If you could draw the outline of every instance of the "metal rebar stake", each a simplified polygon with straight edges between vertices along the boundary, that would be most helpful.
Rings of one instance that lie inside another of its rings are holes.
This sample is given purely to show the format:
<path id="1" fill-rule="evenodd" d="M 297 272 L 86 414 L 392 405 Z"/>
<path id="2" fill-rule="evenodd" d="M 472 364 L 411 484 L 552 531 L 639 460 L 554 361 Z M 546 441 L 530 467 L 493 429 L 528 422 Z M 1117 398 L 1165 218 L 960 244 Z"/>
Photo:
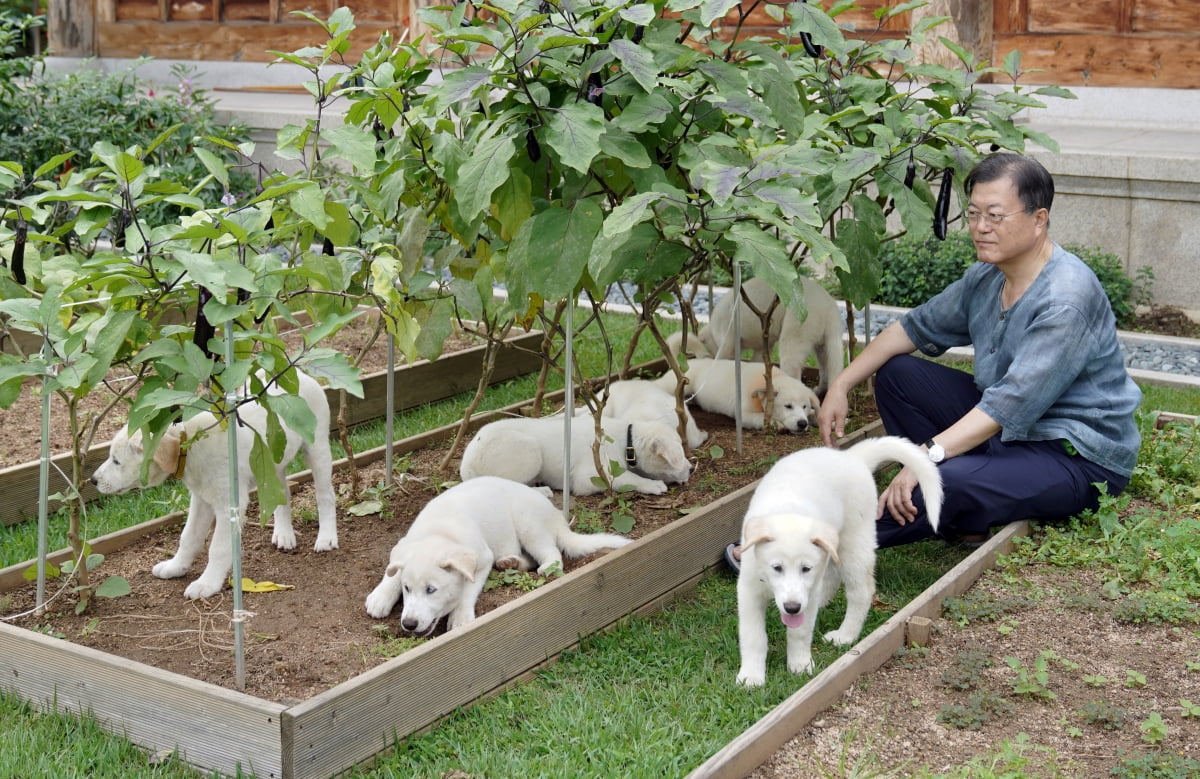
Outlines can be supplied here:
<path id="1" fill-rule="evenodd" d="M 226 408 L 234 408 L 233 414 L 227 418 L 228 467 L 229 489 L 229 528 L 232 553 L 232 571 L 233 605 L 232 621 L 235 647 L 235 667 L 236 685 L 239 690 L 245 690 L 244 635 L 244 622 L 247 615 L 243 610 L 242 597 L 242 561 L 239 480 L 238 444 L 237 440 L 238 424 L 236 388 L 226 387 Z M 232 366 L 234 359 L 234 349 L 232 320 L 225 323 L 226 347 L 226 367 Z"/>

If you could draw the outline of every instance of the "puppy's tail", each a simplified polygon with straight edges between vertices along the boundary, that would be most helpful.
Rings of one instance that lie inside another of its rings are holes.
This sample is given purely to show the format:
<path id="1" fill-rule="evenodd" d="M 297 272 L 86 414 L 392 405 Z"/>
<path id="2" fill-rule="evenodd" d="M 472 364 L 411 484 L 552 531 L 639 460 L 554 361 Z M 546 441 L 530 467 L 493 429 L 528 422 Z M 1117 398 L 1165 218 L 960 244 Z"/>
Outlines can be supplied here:
<path id="1" fill-rule="evenodd" d="M 619 535 L 607 533 L 582 534 L 565 527 L 557 533 L 556 541 L 559 547 L 567 557 L 579 557 L 591 554 L 604 549 L 614 549 L 631 543 L 631 539 Z"/>
<path id="2" fill-rule="evenodd" d="M 905 438 L 896 436 L 886 436 L 866 439 L 846 450 L 865 464 L 873 472 L 886 463 L 897 462 L 909 468 L 916 474 L 924 498 L 927 515 L 931 526 L 937 531 L 943 499 L 942 481 L 937 466 L 929 460 L 927 454 L 920 448 Z"/>

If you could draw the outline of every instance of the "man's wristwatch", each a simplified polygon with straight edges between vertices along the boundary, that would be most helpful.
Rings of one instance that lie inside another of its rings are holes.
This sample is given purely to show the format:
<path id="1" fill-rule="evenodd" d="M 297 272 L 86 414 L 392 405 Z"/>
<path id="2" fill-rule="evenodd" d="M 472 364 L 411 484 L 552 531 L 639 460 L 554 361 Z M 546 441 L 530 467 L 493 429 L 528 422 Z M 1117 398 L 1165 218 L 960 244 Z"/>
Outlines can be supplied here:
<path id="1" fill-rule="evenodd" d="M 937 443 L 931 438 L 923 445 L 927 448 L 930 461 L 936 464 L 942 462 L 946 456 L 946 452 L 943 446 Z"/>

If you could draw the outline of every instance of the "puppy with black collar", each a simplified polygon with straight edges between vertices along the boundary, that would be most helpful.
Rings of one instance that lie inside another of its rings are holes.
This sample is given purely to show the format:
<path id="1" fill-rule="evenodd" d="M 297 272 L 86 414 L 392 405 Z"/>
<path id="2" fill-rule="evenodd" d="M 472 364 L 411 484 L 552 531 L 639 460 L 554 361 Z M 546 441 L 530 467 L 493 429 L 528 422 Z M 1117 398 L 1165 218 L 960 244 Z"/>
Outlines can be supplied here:
<path id="1" fill-rule="evenodd" d="M 540 484 L 563 491 L 564 433 L 564 416 L 544 418 L 510 418 L 489 423 L 479 430 L 465 449 L 459 472 L 463 480 L 486 475 L 497 476 L 530 485 Z M 615 462 L 621 471 L 611 480 L 614 488 L 630 487 L 641 493 L 658 495 L 666 493 L 668 483 L 686 483 L 692 468 L 676 430 L 660 422 L 634 421 L 602 419 L 600 458 L 603 468 Z M 570 449 L 571 467 L 569 490 L 574 495 L 592 495 L 607 489 L 597 470 L 592 448 L 596 438 L 594 423 L 589 419 L 576 419 L 572 425 Z"/>

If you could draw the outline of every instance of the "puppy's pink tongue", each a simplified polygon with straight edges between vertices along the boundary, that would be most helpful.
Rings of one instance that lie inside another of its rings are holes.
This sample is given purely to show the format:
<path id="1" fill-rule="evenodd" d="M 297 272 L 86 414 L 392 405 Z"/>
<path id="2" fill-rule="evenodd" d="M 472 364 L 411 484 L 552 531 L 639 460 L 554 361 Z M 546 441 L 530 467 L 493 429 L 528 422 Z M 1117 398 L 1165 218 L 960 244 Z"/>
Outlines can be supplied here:
<path id="1" fill-rule="evenodd" d="M 798 628 L 804 623 L 804 616 L 803 612 L 795 614 L 781 613 L 781 620 L 788 628 Z"/>

